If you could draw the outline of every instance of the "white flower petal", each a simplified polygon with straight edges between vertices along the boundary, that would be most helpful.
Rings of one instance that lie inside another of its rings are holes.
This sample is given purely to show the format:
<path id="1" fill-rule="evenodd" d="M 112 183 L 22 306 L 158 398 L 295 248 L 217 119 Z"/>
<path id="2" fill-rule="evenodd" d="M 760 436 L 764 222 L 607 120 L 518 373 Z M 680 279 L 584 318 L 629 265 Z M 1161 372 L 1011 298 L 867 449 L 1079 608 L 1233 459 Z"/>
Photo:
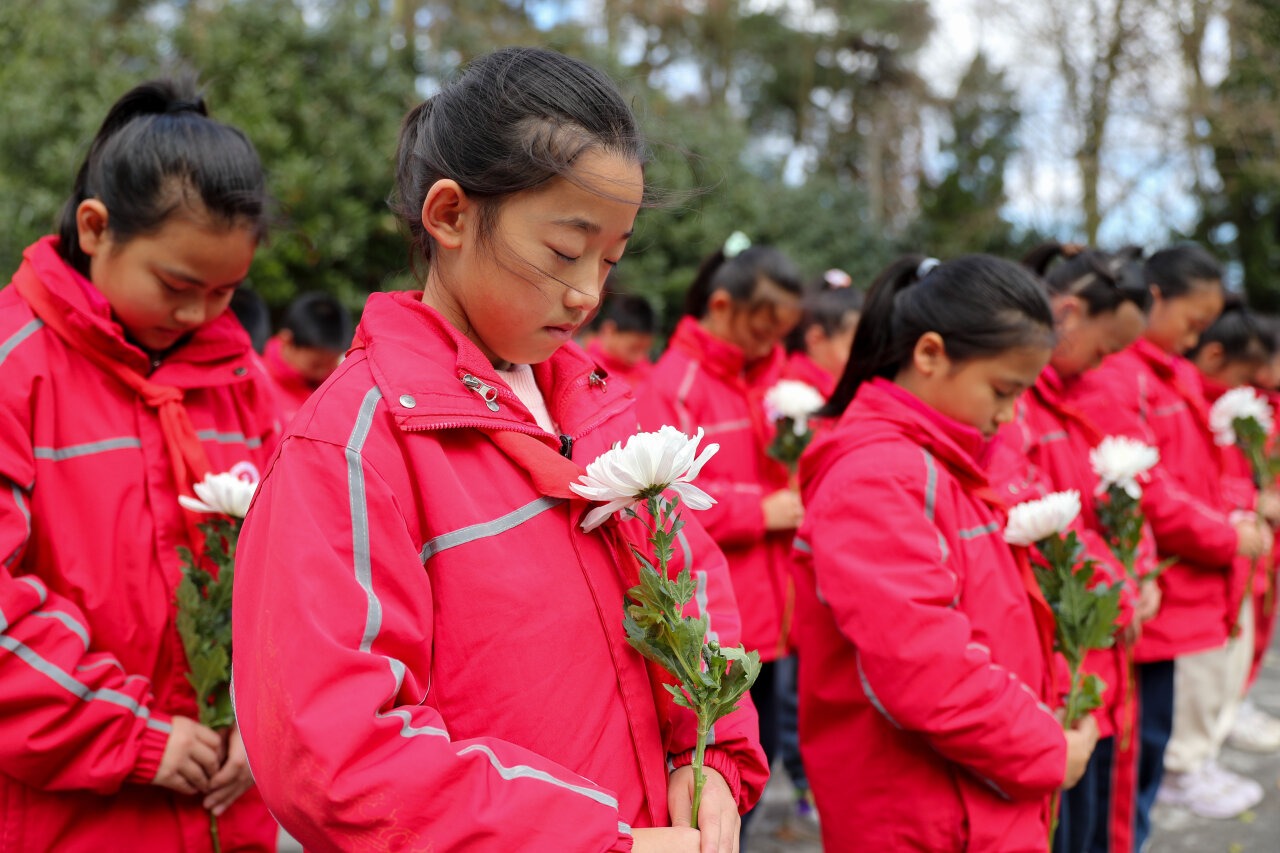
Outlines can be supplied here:
<path id="1" fill-rule="evenodd" d="M 179 501 L 185 507 L 193 511 L 227 515 L 241 519 L 246 515 L 256 489 L 256 483 L 249 483 L 230 473 L 209 474 L 200 482 L 193 484 L 192 488 L 199 500 L 197 501 L 180 496 Z"/>
<path id="2" fill-rule="evenodd" d="M 694 510 L 705 510 L 715 505 L 716 501 L 709 494 L 697 487 L 687 483 L 675 483 L 670 488 L 680 496 L 683 505 Z"/>
<path id="3" fill-rule="evenodd" d="M 1274 413 L 1269 403 L 1250 386 L 1241 386 L 1224 393 L 1211 408 L 1209 417 L 1210 425 L 1216 443 L 1222 447 L 1237 444 L 1237 437 L 1234 430 L 1234 422 L 1238 419 L 1255 419 L 1265 434 L 1270 435 L 1274 426 Z"/>
<path id="4" fill-rule="evenodd" d="M 793 380 L 782 380 L 767 391 L 765 395 L 766 409 L 773 420 L 785 417 L 798 421 L 802 421 L 822 407 L 825 401 L 821 393 L 806 383 Z"/>
<path id="5" fill-rule="evenodd" d="M 219 511 L 213 507 L 208 505 L 201 501 L 181 494 L 178 498 L 180 505 L 189 511 L 203 513 L 218 513 Z"/>
<path id="6" fill-rule="evenodd" d="M 1081 507 L 1079 491 L 1069 490 L 1051 494 L 1039 500 L 1025 502 L 1014 507 L 1010 510 L 1004 536 L 1006 542 L 1014 545 L 1029 546 L 1053 535 L 1064 533 L 1079 514 Z"/>

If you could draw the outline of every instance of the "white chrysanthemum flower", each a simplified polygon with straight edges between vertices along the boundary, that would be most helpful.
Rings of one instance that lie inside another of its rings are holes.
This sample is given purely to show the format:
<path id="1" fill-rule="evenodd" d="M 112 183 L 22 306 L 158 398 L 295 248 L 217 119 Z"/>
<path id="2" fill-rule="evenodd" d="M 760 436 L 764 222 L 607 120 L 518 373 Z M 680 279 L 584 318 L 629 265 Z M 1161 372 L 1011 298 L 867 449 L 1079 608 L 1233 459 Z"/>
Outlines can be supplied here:
<path id="1" fill-rule="evenodd" d="M 1145 479 L 1147 473 L 1158 463 L 1160 456 L 1158 449 L 1137 440 L 1122 436 L 1106 436 L 1090 453 L 1090 460 L 1093 470 L 1100 480 L 1097 492 L 1101 494 L 1113 485 L 1119 487 L 1135 500 L 1142 498 L 1142 489 L 1139 480 Z"/>
<path id="2" fill-rule="evenodd" d="M 1004 535 L 1005 541 L 1012 545 L 1029 546 L 1053 535 L 1064 533 L 1079 514 L 1081 509 L 1080 494 L 1075 489 L 1051 494 L 1041 499 L 1020 504 L 1011 509 Z"/>
<path id="3" fill-rule="evenodd" d="M 672 426 L 663 426 L 659 431 L 634 434 L 623 444 L 619 443 L 588 465 L 585 474 L 569 486 L 575 493 L 592 502 L 604 504 L 589 513 L 581 526 L 587 531 L 595 529 L 615 513 L 668 490 L 676 492 L 685 506 L 695 510 L 708 509 L 716 501 L 691 482 L 719 448 L 718 444 L 707 445 L 699 456 L 698 445 L 704 436 L 702 428 L 692 439 Z"/>
<path id="4" fill-rule="evenodd" d="M 1214 403 L 1210 411 L 1209 420 L 1216 444 L 1220 446 L 1229 446 L 1237 443 L 1237 438 L 1234 428 L 1234 420 L 1252 418 L 1257 421 L 1266 435 L 1271 434 L 1274 422 L 1273 410 L 1269 403 L 1250 386 L 1240 386 L 1225 393 Z"/>
<path id="5" fill-rule="evenodd" d="M 220 514 L 242 519 L 246 514 L 256 488 L 256 483 L 247 482 L 230 473 L 207 474 L 202 482 L 193 484 L 193 488 L 198 500 L 185 496 L 179 496 L 179 502 L 185 508 L 194 512 Z"/>
<path id="6" fill-rule="evenodd" d="M 781 380 L 766 392 L 764 399 L 765 408 L 770 419 L 775 421 L 783 417 L 792 419 L 795 435 L 802 435 L 808 431 L 808 418 L 825 404 L 825 400 L 819 391 L 806 383 L 794 380 Z"/>

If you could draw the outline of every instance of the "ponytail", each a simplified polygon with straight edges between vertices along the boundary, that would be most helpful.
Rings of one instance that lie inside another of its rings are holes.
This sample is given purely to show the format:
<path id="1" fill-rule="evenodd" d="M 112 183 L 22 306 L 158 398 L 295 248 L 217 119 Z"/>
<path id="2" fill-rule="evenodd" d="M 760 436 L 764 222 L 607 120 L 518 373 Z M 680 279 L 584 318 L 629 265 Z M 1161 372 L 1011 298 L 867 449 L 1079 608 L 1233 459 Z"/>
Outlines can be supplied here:
<path id="1" fill-rule="evenodd" d="M 908 255 L 894 262 L 875 279 L 867 296 L 846 369 L 820 416 L 840 417 L 865 382 L 877 377 L 893 380 L 909 363 L 920 336 L 933 331 L 942 337 L 948 358 L 954 362 L 993 356 L 1019 346 L 1052 344 L 1053 316 L 1042 285 L 1028 270 L 1012 262 L 986 255 L 969 255 L 942 263 L 919 255 Z"/>
<path id="2" fill-rule="evenodd" d="M 1050 240 L 1032 249 L 1023 257 L 1022 264 L 1040 276 L 1048 286 L 1051 295 L 1078 297 L 1086 304 L 1088 315 L 1093 316 L 1114 311 L 1129 301 L 1145 313 L 1150 308 L 1151 294 L 1145 283 L 1133 281 L 1125 272 L 1131 261 L 1132 248 L 1113 254 L 1107 254 L 1076 244 L 1064 244 Z"/>
<path id="3" fill-rule="evenodd" d="M 1274 330 L 1268 327 L 1264 320 L 1250 310 L 1242 299 L 1233 295 L 1227 299 L 1220 315 L 1200 336 L 1196 346 L 1186 353 L 1186 357 L 1194 360 L 1208 343 L 1217 343 L 1221 345 L 1224 358 L 1228 363 L 1239 362 L 1265 363 L 1277 353 L 1277 343 Z"/>
<path id="4" fill-rule="evenodd" d="M 179 207 L 202 203 L 202 212 L 225 224 L 242 224 L 254 229 L 260 239 L 265 235 L 266 193 L 263 171 L 254 147 L 240 131 L 211 119 L 191 75 L 153 81 L 132 88 L 111 107 L 77 173 L 71 195 L 62 208 L 58 219 L 59 254 L 86 278 L 89 273 L 89 258 L 79 246 L 77 211 L 83 201 L 96 198 L 108 209 L 108 231 L 117 243 L 158 230 Z"/>

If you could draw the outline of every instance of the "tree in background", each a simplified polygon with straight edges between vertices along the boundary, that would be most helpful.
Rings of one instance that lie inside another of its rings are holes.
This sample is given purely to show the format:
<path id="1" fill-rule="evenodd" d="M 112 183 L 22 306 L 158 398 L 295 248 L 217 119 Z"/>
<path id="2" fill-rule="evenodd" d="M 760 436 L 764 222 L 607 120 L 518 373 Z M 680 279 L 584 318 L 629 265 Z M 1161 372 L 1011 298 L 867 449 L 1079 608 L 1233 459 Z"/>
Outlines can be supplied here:
<path id="1" fill-rule="evenodd" d="M 991 66 L 984 54 L 977 54 L 958 84 L 957 92 L 947 107 L 948 127 L 940 152 L 945 167 L 938 179 L 924 179 L 920 192 L 920 214 L 915 227 L 916 242 L 942 258 L 970 252 L 985 252 L 1017 257 L 1033 236 L 1017 241 L 1012 226 L 1000 213 L 1006 202 L 1005 176 L 1009 161 L 1017 150 L 1017 131 L 1020 119 L 1016 91 L 1009 85 L 1004 74 Z"/>

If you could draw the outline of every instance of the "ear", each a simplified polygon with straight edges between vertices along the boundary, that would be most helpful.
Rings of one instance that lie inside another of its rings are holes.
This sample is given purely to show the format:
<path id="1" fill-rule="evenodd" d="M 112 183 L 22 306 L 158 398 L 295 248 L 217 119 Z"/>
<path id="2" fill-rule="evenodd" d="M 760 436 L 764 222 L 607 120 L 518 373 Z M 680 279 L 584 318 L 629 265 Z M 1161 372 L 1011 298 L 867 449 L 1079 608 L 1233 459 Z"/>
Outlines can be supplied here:
<path id="1" fill-rule="evenodd" d="M 443 179 L 434 183 L 426 195 L 421 212 L 421 221 L 426 231 L 441 248 L 455 250 L 461 246 L 469 229 L 474 229 L 476 220 L 476 205 L 455 180 Z"/>
<path id="2" fill-rule="evenodd" d="M 707 303 L 707 314 L 721 314 L 731 311 L 735 305 L 732 298 L 724 289 L 717 289 L 710 296 Z"/>
<path id="3" fill-rule="evenodd" d="M 1071 295 L 1059 296 L 1053 300 L 1053 312 L 1055 324 L 1059 332 L 1068 333 L 1074 330 L 1086 315 L 1085 305 L 1078 296 Z"/>
<path id="4" fill-rule="evenodd" d="M 103 252 L 111 241 L 108 230 L 109 215 L 106 207 L 100 200 L 93 198 L 81 202 L 76 209 L 76 220 L 79 244 L 84 254 L 91 257 Z"/>
<path id="5" fill-rule="evenodd" d="M 1214 374 L 1223 368 L 1226 362 L 1224 345 L 1220 342 L 1215 341 L 1204 344 L 1196 355 L 1195 362 L 1205 373 Z"/>
<path id="6" fill-rule="evenodd" d="M 277 334 L 277 338 L 281 341 L 282 345 L 286 347 L 292 347 L 295 341 L 293 333 L 290 329 L 285 328 L 280 330 Z"/>
<path id="7" fill-rule="evenodd" d="M 931 331 L 924 334 L 918 339 L 912 353 L 912 365 L 916 372 L 927 378 L 944 374 L 949 368 L 951 363 L 946 353 L 945 344 L 941 336 L 937 333 Z"/>
<path id="8" fill-rule="evenodd" d="M 820 324 L 814 323 L 805 329 L 803 338 L 806 351 L 810 351 L 827 341 L 827 337 Z"/>
<path id="9" fill-rule="evenodd" d="M 1152 297 L 1152 309 L 1163 302 L 1164 298 L 1162 293 L 1157 285 L 1153 284 L 1149 284 L 1148 287 L 1150 293 Z"/>

